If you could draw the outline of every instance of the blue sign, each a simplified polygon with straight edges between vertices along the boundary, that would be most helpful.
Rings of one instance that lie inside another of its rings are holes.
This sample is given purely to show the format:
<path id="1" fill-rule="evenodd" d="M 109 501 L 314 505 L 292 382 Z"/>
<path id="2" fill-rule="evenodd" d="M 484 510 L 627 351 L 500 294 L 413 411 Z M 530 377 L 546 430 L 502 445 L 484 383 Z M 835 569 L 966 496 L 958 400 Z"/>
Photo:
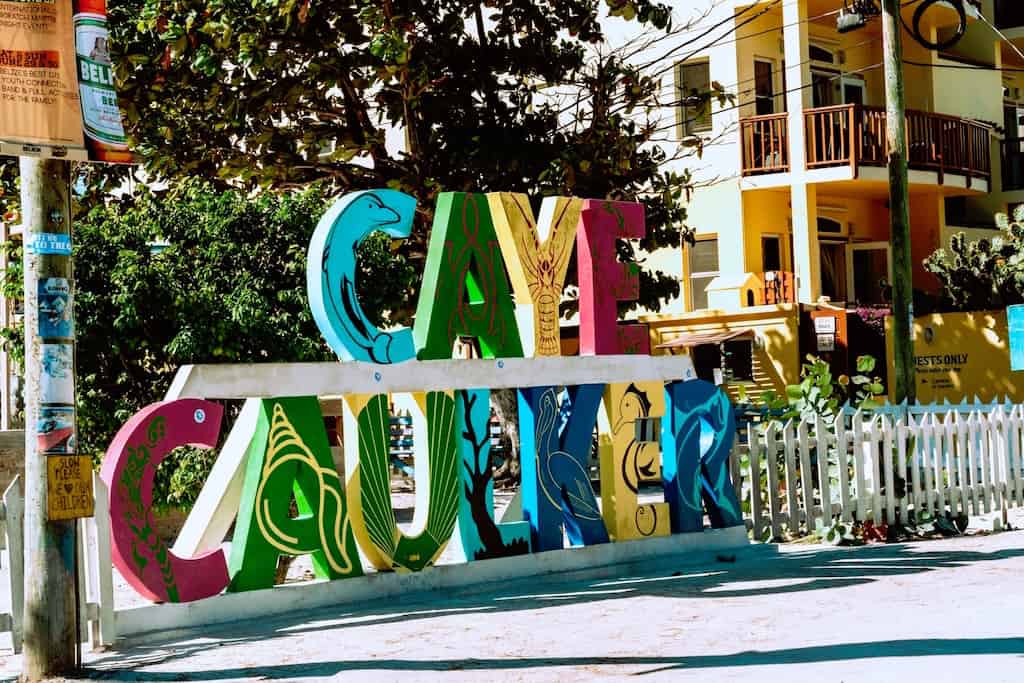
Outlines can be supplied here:
<path id="1" fill-rule="evenodd" d="M 70 283 L 66 278 L 41 278 L 38 282 L 38 306 L 39 314 L 38 333 L 41 338 L 74 338 Z"/>
<path id="2" fill-rule="evenodd" d="M 71 238 L 69 234 L 47 233 L 32 233 L 31 240 L 28 245 L 29 251 L 39 254 L 62 255 L 66 255 L 70 256 L 72 252 L 71 245 Z"/>
<path id="3" fill-rule="evenodd" d="M 1024 370 L 1024 305 L 1012 305 L 1007 308 L 1011 370 L 1016 371 Z"/>

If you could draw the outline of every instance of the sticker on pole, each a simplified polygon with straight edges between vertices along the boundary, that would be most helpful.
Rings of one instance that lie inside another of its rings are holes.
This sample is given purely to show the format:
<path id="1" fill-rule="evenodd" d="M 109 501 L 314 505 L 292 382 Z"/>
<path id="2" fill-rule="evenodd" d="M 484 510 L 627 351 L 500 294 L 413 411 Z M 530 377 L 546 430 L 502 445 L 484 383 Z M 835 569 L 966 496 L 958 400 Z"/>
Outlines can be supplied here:
<path id="1" fill-rule="evenodd" d="M 75 415 L 74 408 L 70 406 L 63 406 L 57 407 L 45 406 L 41 408 L 36 427 L 37 450 L 43 454 L 65 454 L 74 453 L 75 448 L 74 437 L 74 421 Z"/>
<path id="2" fill-rule="evenodd" d="M 39 395 L 42 403 L 71 405 L 75 404 L 74 379 L 74 348 L 72 344 L 43 344 L 41 356 L 42 372 L 39 379 Z"/>
<path id="3" fill-rule="evenodd" d="M 94 513 L 94 502 L 92 480 L 92 463 L 89 456 L 65 455 L 47 457 L 47 506 L 48 520 L 53 521 L 91 517 Z"/>
<path id="4" fill-rule="evenodd" d="M 70 282 L 64 278 L 43 278 L 38 281 L 39 336 L 45 338 L 74 338 L 74 331 Z"/>
<path id="5" fill-rule="evenodd" d="M 70 234 L 52 233 L 32 233 L 31 238 L 27 246 L 30 252 L 38 254 L 70 256 L 72 254 L 71 239 Z"/>

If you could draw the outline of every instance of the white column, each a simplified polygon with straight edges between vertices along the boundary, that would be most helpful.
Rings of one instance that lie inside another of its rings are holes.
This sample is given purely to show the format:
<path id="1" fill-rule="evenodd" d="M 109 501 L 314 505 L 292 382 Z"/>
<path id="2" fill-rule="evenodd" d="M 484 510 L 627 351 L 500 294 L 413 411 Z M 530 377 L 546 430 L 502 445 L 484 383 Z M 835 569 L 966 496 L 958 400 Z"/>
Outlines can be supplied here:
<path id="1" fill-rule="evenodd" d="M 789 155 L 792 180 L 791 187 L 791 205 L 794 264 L 797 280 L 798 300 L 802 303 L 815 303 L 820 295 L 820 252 L 817 235 L 817 203 L 815 187 L 807 183 L 804 111 L 812 106 L 811 76 L 809 62 L 808 13 L 807 0 L 795 0 L 783 3 L 784 44 L 786 67 L 788 125 Z"/>

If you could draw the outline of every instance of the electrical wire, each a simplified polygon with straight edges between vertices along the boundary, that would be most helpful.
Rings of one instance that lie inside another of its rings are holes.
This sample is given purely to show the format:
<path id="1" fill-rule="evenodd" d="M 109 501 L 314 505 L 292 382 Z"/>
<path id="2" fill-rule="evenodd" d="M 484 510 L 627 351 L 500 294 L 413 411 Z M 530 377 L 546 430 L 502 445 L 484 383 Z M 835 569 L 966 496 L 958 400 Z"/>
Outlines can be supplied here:
<path id="1" fill-rule="evenodd" d="M 978 14 L 982 21 L 1002 40 L 1010 45 L 1010 46 L 1023 61 L 1024 59 L 1024 52 L 1015 44 L 995 25 L 991 22 L 979 11 Z"/>
<path id="2" fill-rule="evenodd" d="M 835 81 L 851 74 L 865 73 L 882 67 L 884 63 L 881 62 L 857 69 L 836 74 L 828 77 L 828 81 Z M 748 106 L 756 105 L 756 97 L 755 100 L 739 103 L 718 109 L 710 113 L 715 115 L 732 111 Z M 653 132 L 659 132 L 680 126 L 684 126 L 698 121 L 703 117 L 697 116 L 677 122 L 673 122 L 671 125 L 658 128 Z M 775 96 L 781 96 L 805 90 L 814 87 L 818 83 L 813 82 L 787 89 Z M 670 107 L 683 106 L 681 101 L 670 103 L 666 106 Z"/>
<path id="3" fill-rule="evenodd" d="M 900 20 L 904 27 L 918 43 L 931 50 L 938 51 L 946 50 L 957 44 L 963 37 L 967 29 L 967 18 L 964 0 L 915 0 L 910 3 L 904 3 L 903 8 L 915 3 L 919 3 L 913 15 L 911 25 L 908 25 L 900 12 Z M 958 13 L 958 23 L 956 31 L 947 39 L 934 43 L 923 35 L 920 25 L 926 11 L 931 7 L 939 3 L 952 7 Z"/>
<path id="4" fill-rule="evenodd" d="M 945 64 L 921 62 L 910 60 L 904 60 L 904 64 L 918 67 L 929 68 L 982 71 L 991 72 L 1024 73 L 1024 68 L 1005 67 L 1001 67 L 982 65 L 954 64 Z"/>

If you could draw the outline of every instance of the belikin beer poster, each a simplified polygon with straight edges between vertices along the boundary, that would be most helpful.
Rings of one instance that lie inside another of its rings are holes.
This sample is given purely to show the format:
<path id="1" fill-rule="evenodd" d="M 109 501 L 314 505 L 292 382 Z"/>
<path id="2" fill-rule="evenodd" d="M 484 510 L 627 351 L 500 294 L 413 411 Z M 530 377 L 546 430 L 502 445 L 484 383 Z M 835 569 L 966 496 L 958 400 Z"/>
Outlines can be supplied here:
<path id="1" fill-rule="evenodd" d="M 109 52 L 104 0 L 0 0 L 0 153 L 9 155 L 50 156 L 72 159 L 114 162 L 131 160 L 117 103 Z"/>

